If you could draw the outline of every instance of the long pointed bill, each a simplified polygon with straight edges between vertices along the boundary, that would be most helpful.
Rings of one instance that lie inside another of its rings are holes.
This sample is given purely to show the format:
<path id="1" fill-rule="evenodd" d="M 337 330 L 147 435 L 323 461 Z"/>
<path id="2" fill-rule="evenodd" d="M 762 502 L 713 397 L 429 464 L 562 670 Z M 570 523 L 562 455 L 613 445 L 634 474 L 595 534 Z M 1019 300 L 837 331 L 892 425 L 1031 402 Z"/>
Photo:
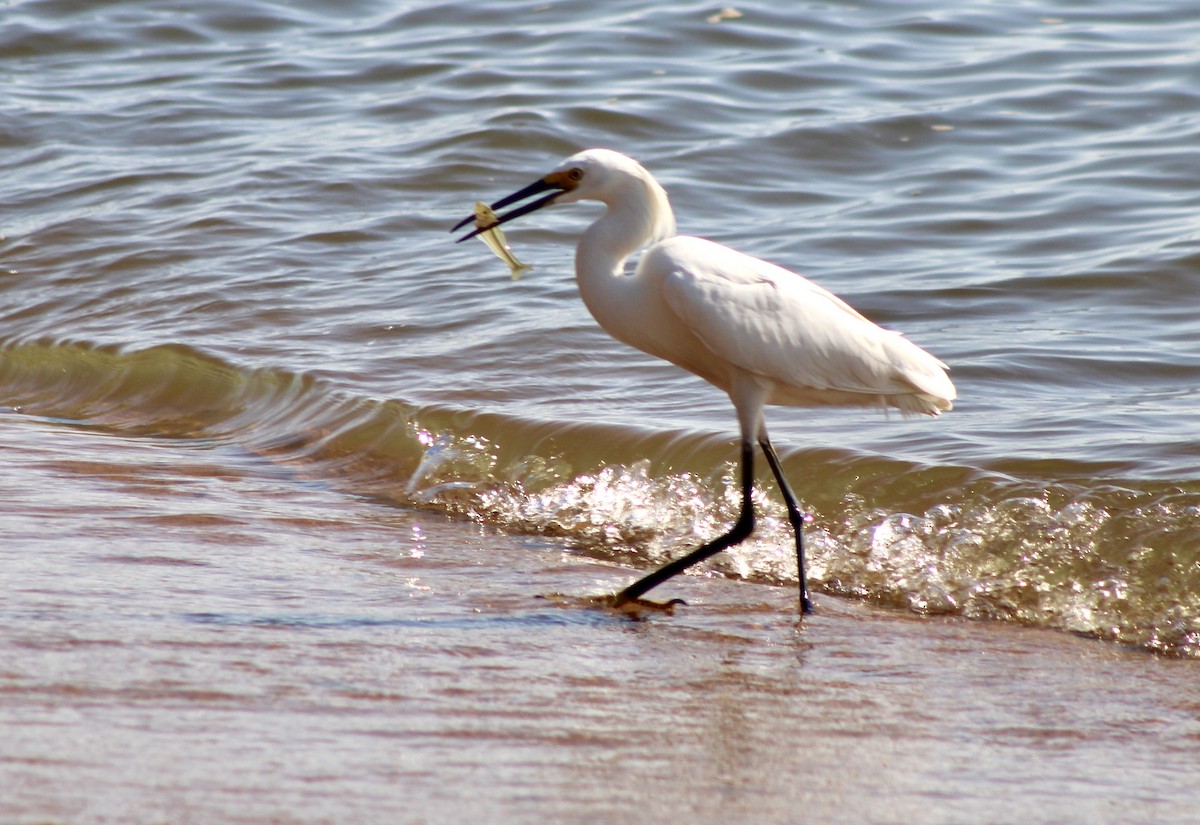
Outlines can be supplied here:
<path id="1" fill-rule="evenodd" d="M 561 187 L 548 183 L 544 180 L 539 180 L 517 192 L 503 198 L 492 204 L 491 209 L 499 209 L 552 189 L 550 194 L 519 207 L 499 217 L 495 223 L 489 226 L 479 227 L 457 239 L 456 242 L 461 242 L 518 217 L 531 213 L 548 205 L 564 191 Z M 456 224 L 450 231 L 454 232 L 474 221 L 473 215 Z"/>

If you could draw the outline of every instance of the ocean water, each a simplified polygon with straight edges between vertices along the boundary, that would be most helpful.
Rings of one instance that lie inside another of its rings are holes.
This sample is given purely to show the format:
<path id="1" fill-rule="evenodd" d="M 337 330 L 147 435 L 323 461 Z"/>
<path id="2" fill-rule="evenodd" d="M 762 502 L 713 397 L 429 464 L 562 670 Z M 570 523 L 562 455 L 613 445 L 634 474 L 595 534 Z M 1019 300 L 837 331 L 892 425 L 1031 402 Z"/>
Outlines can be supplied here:
<path id="1" fill-rule="evenodd" d="M 0 9 L 0 233 L 0 407 L 5 565 L 55 579 L 73 550 L 129 538 L 83 572 L 103 580 L 114 559 L 173 558 L 184 571 L 224 540 L 250 566 L 274 547 L 250 518 L 277 507 L 298 547 L 334 506 L 350 541 L 389 544 L 377 507 L 395 514 L 396 553 L 409 553 L 414 523 L 445 518 L 561 550 L 564 559 L 648 568 L 719 532 L 736 511 L 734 420 L 727 398 L 701 381 L 610 340 L 585 312 L 572 281 L 573 243 L 597 208 L 554 208 L 509 225 L 509 243 L 535 270 L 518 282 L 480 243 L 455 244 L 447 230 L 480 199 L 491 201 L 523 186 L 581 147 L 610 146 L 639 158 L 669 190 L 682 232 L 710 237 L 803 273 L 945 360 L 960 394 L 954 410 L 933 421 L 859 410 L 770 409 L 767 421 L 807 512 L 814 591 L 891 607 L 1054 628 L 1184 658 L 1200 654 L 1200 440 L 1197 436 L 1200 275 L 1200 7 L 1187 3 L 738 3 L 734 14 L 703 2 L 203 3 L 11 2 Z M 783 509 L 764 478 L 758 534 L 707 570 L 783 587 L 795 582 Z"/>
<path id="2" fill-rule="evenodd" d="M 0 819 L 15 822 L 666 822 L 940 822 L 1187 821 L 1195 812 L 1200 616 L 1200 320 L 1200 5 L 1184 2 L 695 2 L 169 2 L 18 0 L 0 6 Z M 680 227 L 803 273 L 946 361 L 960 395 L 937 420 L 838 408 L 768 410 L 771 433 L 806 512 L 815 614 L 798 622 L 787 517 L 767 477 L 758 492 L 759 531 L 735 551 L 653 593 L 690 602 L 676 614 L 639 621 L 580 606 L 722 531 L 737 511 L 735 417 L 719 390 L 608 338 L 585 311 L 572 280 L 573 245 L 598 206 L 549 208 L 507 226 L 513 250 L 535 269 L 519 281 L 479 242 L 456 244 L 449 230 L 479 200 L 496 201 L 590 145 L 638 157 L 669 190 Z"/>

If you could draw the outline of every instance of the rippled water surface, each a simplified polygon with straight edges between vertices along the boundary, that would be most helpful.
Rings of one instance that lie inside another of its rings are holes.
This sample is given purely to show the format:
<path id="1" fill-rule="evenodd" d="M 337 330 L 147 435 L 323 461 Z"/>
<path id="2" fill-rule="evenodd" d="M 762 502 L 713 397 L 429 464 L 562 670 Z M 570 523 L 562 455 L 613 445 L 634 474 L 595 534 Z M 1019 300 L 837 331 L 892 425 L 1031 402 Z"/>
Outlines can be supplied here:
<path id="1" fill-rule="evenodd" d="M 802 272 L 948 362 L 960 399 L 937 421 L 841 409 L 771 409 L 772 434 L 808 513 L 814 590 L 913 612 L 1000 620 L 1075 632 L 1190 659 L 1200 651 L 1200 440 L 1196 437 L 1200 279 L 1200 6 L 1190 3 L 738 3 L 734 11 L 699 2 L 210 3 L 191 5 L 53 0 L 0 6 L 0 426 L 8 614 L 16 626 L 46 608 L 34 594 L 62 575 L 102 584 L 121 570 L 188 576 L 231 553 L 250 568 L 317 547 L 329 533 L 373 558 L 391 544 L 416 578 L 440 575 L 411 555 L 413 524 L 448 517 L 550 554 L 549 567 L 602 561 L 646 568 L 719 531 L 735 512 L 733 418 L 727 398 L 699 380 L 610 340 L 587 315 L 572 281 L 573 243 L 597 207 L 552 208 L 510 225 L 509 242 L 535 270 L 517 283 L 480 243 L 454 244 L 447 230 L 480 199 L 491 201 L 531 182 L 578 148 L 607 145 L 638 157 L 670 191 L 681 231 L 712 238 Z M 712 569 L 770 585 L 795 582 L 783 510 L 764 486 L 760 533 Z M 469 591 L 482 552 L 462 554 L 440 571 Z M 210 581 L 222 606 L 182 612 L 241 616 L 237 586 Z"/>

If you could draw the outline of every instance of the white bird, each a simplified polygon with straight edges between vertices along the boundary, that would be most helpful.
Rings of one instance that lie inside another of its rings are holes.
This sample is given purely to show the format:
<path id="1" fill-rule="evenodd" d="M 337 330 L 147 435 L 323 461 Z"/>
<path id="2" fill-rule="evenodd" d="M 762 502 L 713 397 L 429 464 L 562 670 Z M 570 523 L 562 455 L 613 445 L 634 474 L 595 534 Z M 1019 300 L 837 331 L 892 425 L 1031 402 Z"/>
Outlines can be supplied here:
<path id="1" fill-rule="evenodd" d="M 827 290 L 790 271 L 709 240 L 676 234 L 676 222 L 665 191 L 646 169 L 632 159 L 612 150 L 592 149 L 571 156 L 550 173 L 521 190 L 492 204 L 497 210 L 537 195 L 544 195 L 499 217 L 497 225 L 552 204 L 598 199 L 608 210 L 584 232 L 576 250 L 576 279 L 582 299 L 600 326 L 616 339 L 693 372 L 730 395 L 740 426 L 742 510 L 731 530 L 630 585 L 614 597 L 613 606 L 623 606 L 687 568 L 746 539 L 753 531 L 753 445 L 758 442 L 778 483 L 794 530 L 801 611 L 810 612 L 803 548 L 803 517 L 770 441 L 764 419 L 764 405 L 805 406 L 832 405 L 886 406 L 933 416 L 950 409 L 956 393 L 945 364 L 895 332 L 877 326 Z M 626 272 L 626 259 L 641 247 L 647 247 L 634 268 Z M 492 227 L 481 227 L 459 239 L 463 240 Z M 455 230 L 474 220 L 474 215 L 456 225 Z"/>

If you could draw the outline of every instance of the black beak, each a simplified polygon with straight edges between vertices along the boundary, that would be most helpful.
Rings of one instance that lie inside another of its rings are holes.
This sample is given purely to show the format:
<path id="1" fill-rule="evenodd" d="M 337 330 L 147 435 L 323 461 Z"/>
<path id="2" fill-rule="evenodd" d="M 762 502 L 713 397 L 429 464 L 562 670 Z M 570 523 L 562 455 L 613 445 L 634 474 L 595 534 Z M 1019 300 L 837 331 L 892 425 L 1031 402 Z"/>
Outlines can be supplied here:
<path id="1" fill-rule="evenodd" d="M 498 217 L 497 222 L 490 226 L 480 227 L 457 239 L 456 243 L 461 242 L 501 224 L 540 209 L 548 205 L 565 190 L 543 180 L 539 180 L 524 188 L 491 204 L 491 208 L 496 210 L 552 189 L 550 194 L 526 204 Z M 455 232 L 475 220 L 473 214 L 458 223 L 449 231 Z"/>

